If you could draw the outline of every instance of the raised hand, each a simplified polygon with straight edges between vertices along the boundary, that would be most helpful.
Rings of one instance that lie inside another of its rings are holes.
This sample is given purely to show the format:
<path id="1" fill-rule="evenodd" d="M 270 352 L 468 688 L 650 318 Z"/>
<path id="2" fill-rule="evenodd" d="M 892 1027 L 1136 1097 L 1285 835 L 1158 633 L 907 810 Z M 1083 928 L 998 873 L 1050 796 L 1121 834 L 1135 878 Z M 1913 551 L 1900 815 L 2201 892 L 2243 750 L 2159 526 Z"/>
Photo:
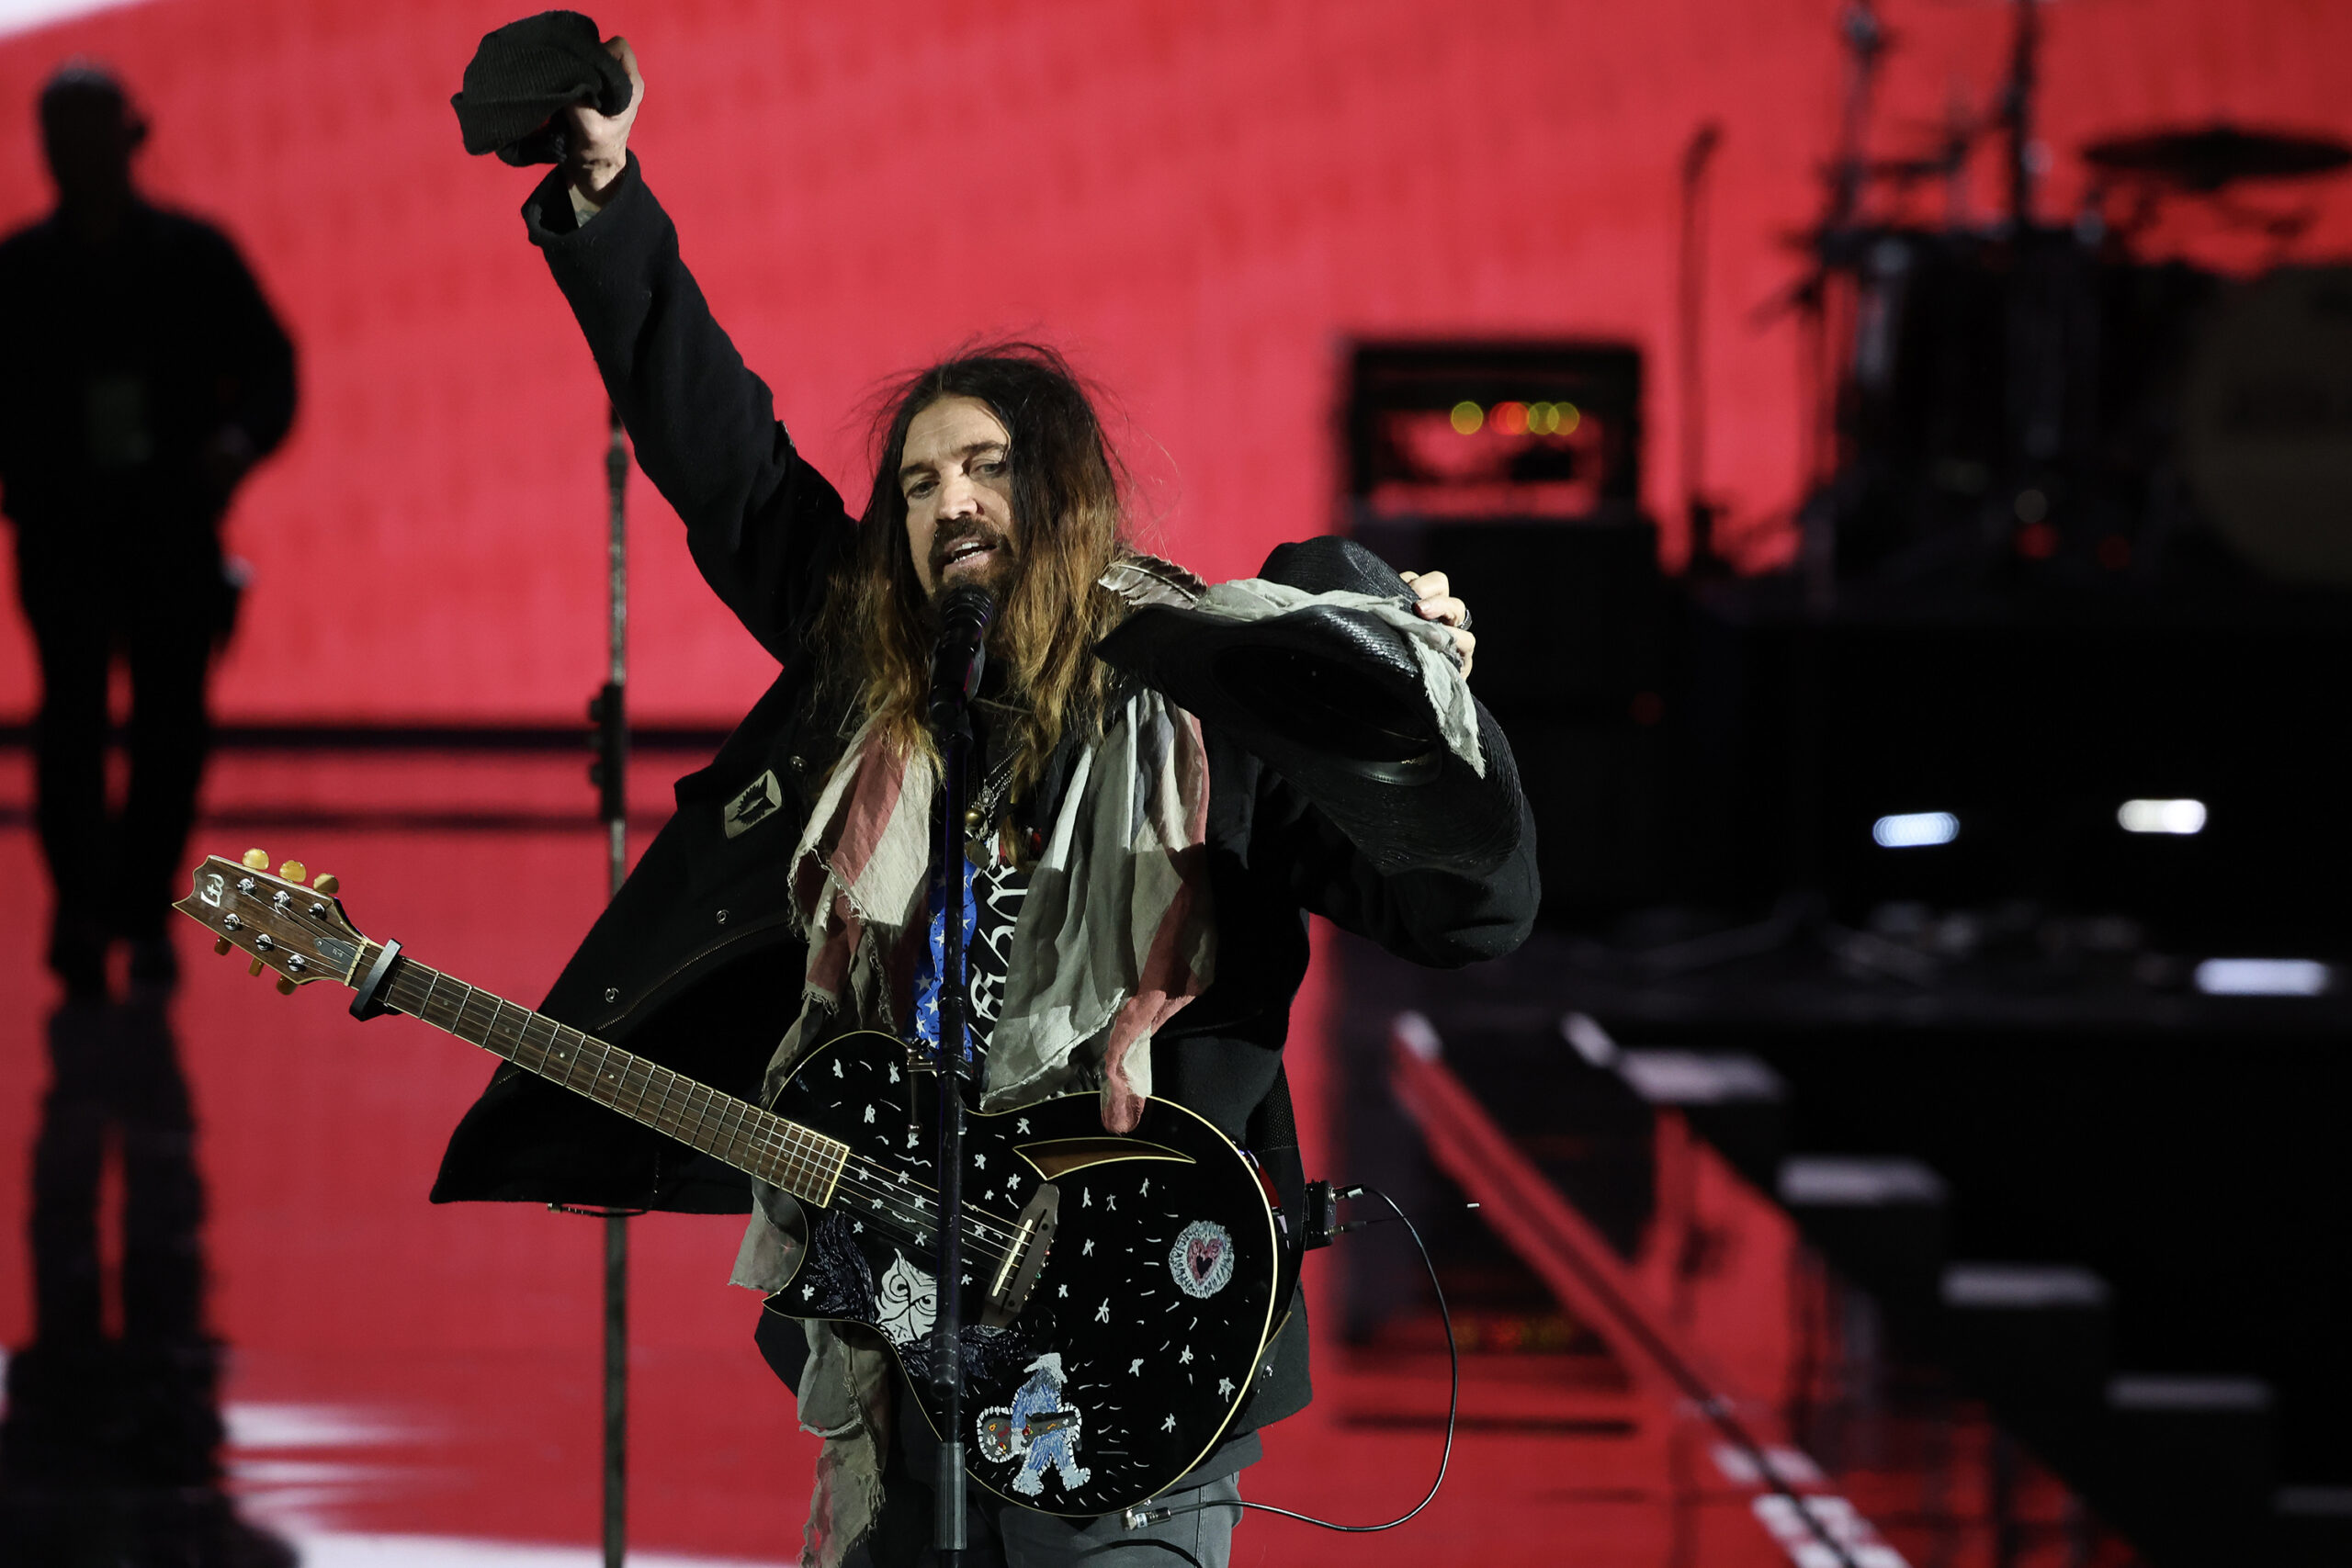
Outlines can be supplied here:
<path id="1" fill-rule="evenodd" d="M 572 185 L 584 199 L 600 207 L 609 197 L 611 186 L 626 169 L 628 139 L 644 96 L 644 81 L 631 46 L 624 37 L 606 39 L 604 47 L 624 66 L 631 84 L 631 97 L 619 115 L 604 116 L 591 104 L 574 105 L 564 110 L 567 129 L 565 171 Z"/>
<path id="2" fill-rule="evenodd" d="M 1476 636 L 1469 630 L 1470 610 L 1462 599 L 1451 595 L 1449 581 L 1443 572 L 1419 573 L 1407 571 L 1398 573 L 1414 591 L 1417 600 L 1416 610 L 1424 617 L 1449 626 L 1461 659 L 1461 673 L 1466 681 L 1470 674 L 1476 643 Z"/>

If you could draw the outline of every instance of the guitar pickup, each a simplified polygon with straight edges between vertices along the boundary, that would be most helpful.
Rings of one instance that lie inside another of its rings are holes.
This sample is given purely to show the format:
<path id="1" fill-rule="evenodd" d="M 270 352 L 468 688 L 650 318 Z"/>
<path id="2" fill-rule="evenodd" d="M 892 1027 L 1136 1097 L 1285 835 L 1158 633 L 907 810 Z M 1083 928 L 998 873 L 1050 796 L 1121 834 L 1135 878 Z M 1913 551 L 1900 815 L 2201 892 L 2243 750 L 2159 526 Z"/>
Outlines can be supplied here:
<path id="1" fill-rule="evenodd" d="M 991 1327 L 1009 1325 L 1023 1305 L 1046 1261 L 1057 1223 L 1058 1190 L 1049 1181 L 1037 1189 L 1021 1213 L 1005 1258 L 990 1283 L 982 1322 Z"/>

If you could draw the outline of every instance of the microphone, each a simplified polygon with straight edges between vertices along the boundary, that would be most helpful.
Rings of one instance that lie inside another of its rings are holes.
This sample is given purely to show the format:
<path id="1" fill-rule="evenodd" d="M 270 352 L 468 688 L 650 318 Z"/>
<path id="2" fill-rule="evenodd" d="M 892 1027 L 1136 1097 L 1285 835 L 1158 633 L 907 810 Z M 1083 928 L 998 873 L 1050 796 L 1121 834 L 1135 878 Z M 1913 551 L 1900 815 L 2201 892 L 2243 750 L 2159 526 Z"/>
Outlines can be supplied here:
<path id="1" fill-rule="evenodd" d="M 934 653 L 929 706 L 930 716 L 934 726 L 954 721 L 980 684 L 986 663 L 984 638 L 996 605 L 987 588 L 968 582 L 951 589 L 939 602 L 940 631 Z"/>

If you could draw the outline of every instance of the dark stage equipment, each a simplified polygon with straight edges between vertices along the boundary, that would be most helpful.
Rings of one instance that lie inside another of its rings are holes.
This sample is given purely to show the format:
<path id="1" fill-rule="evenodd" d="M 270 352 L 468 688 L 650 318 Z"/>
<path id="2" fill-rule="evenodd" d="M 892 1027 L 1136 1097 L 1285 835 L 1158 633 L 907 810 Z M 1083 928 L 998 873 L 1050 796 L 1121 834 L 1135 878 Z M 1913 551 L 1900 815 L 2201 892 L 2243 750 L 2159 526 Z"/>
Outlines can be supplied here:
<path id="1" fill-rule="evenodd" d="M 1759 908 L 1791 887 L 1816 888 L 1839 917 L 1860 921 L 1887 906 L 1987 909 L 2006 903 L 2126 917 L 2156 944 L 2291 951 L 2352 935 L 2331 889 L 2311 869 L 2352 855 L 2352 771 L 2338 738 L 2352 725 L 2352 635 L 2320 606 L 2298 614 L 2119 614 L 2092 620 L 2000 610 L 1939 617 L 1806 616 L 1725 593 L 1690 614 L 1690 662 L 1673 801 L 1682 895 L 1721 908 Z"/>
<path id="2" fill-rule="evenodd" d="M 1537 825 L 1548 919 L 1664 897 L 1660 807 L 1668 766 L 1664 746 L 1669 602 L 1658 567 L 1656 528 L 1639 509 L 1643 358 L 1635 348 L 1604 342 L 1362 344 L 1351 353 L 1344 423 L 1347 485 L 1341 513 L 1357 537 L 1392 564 L 1442 572 L 1478 607 L 1477 692 L 1511 737 Z"/>
<path id="3" fill-rule="evenodd" d="M 2161 202 L 2233 200 L 2259 182 L 2310 181 L 2352 165 L 2352 149 L 2332 139 L 2223 126 L 2131 130 L 2084 149 L 2093 177 L 2073 220 L 2052 224 L 2038 211 L 2041 8 L 2019 0 L 2005 79 L 1982 115 L 1957 115 L 1941 143 L 1917 158 L 1876 160 L 1866 147 L 1875 76 L 1894 41 L 1867 3 L 1849 9 L 1843 144 L 1828 170 L 1809 274 L 1789 297 L 1806 312 L 1821 372 L 1816 481 L 1805 505 L 1803 591 L 1751 582 L 1697 596 L 1676 701 L 1684 897 L 1750 908 L 1792 890 L 1853 916 L 1893 899 L 1951 905 L 2015 900 L 2123 911 L 2183 934 L 2290 937 L 2340 927 L 2301 868 L 2352 843 L 2326 803 L 2340 793 L 2333 749 L 2352 650 L 2339 591 L 2352 586 L 2352 267 L 2280 266 L 2242 282 L 2136 249 Z M 1969 220 L 1962 181 L 1971 156 L 1990 142 L 2007 169 L 2006 209 L 1989 223 Z M 1936 178 L 1949 182 L 1946 221 L 1919 225 L 1910 194 Z M 2180 820 L 2154 830 L 2121 819 L 2169 801 Z"/>
<path id="4" fill-rule="evenodd" d="M 2211 1551 L 2290 1533 L 2276 1478 L 2328 1490 L 2349 1472 L 2336 1410 L 2352 1371 L 2323 1313 L 2344 1162 L 2326 1129 L 2352 931 L 2324 870 L 2351 856 L 2352 601 L 2352 265 L 2286 262 L 2309 192 L 2340 197 L 2352 150 L 2328 138 L 2226 126 L 2131 128 L 2083 148 L 2089 194 L 2062 220 L 2037 201 L 2042 30 L 2065 16 L 2018 3 L 2004 82 L 1917 157 L 1876 158 L 1867 138 L 1878 70 L 1896 40 L 1864 0 L 1841 19 L 1850 55 L 1841 145 L 1788 308 L 1806 321 L 1814 376 L 1801 557 L 1792 572 L 1735 581 L 1714 568 L 1701 423 L 1682 431 L 1692 569 L 1666 578 L 1639 502 L 1641 356 L 1630 347 L 1574 342 L 1363 344 L 1347 362 L 1341 524 L 1398 565 L 1443 570 L 1478 611 L 1477 689 L 1513 739 L 1540 828 L 1547 931 L 1470 987 L 1367 992 L 1371 964 L 1350 973 L 1348 1136 L 1354 1156 L 1403 1190 L 1443 1201 L 1459 1175 L 1413 1163 L 1410 1119 L 1374 1083 L 1389 1017 L 1410 1009 L 1436 1019 L 1449 1065 L 1511 1145 L 1619 1258 L 1635 1257 L 1673 1203 L 1658 1128 L 1700 1122 L 1676 1096 L 1752 1083 L 1727 1130 L 1701 1128 L 1872 1299 L 1873 1324 L 1995 1404 L 1996 1487 L 2030 1449 L 2159 1564 L 2237 1560 Z M 1477 1344 L 1564 1356 L 1591 1347 L 1492 1226 L 1454 1224 L 1431 1237 Z M 1714 140 L 1702 126 L 1684 151 L 1677 360 L 1687 422 L 1703 402 L 1704 177 Z M 2272 249 L 2249 276 L 2156 256 L 2155 223 L 2185 208 Z M 1415 1330 L 1400 1267 L 1351 1278 L 1350 1337 L 1402 1346 Z M 1966 173 L 1991 148 L 2007 175 L 2002 212 L 1969 214 Z M 1639 1046 L 1613 1058 L 1561 1042 L 1563 1015 L 1595 1018 Z"/>
<path id="5" fill-rule="evenodd" d="M 2244 284 L 2185 263 L 2146 260 L 2134 245 L 2169 202 L 2196 201 L 2227 223 L 2265 232 L 2283 252 L 2311 216 L 2244 206 L 2247 186 L 2332 175 L 2352 164 L 2352 148 L 2332 138 L 2233 127 L 2152 128 L 2097 140 L 2082 151 L 2092 176 L 2071 220 L 2046 221 L 2034 200 L 2043 161 L 2033 133 L 2042 23 L 2039 4 L 2018 0 L 2007 75 L 1988 113 L 1960 118 L 1925 156 L 1875 161 L 1863 149 L 1873 83 L 1891 39 L 1867 4 L 1851 9 L 1846 30 L 1851 62 L 1842 149 L 1826 183 L 1823 217 L 1807 241 L 1815 268 L 1788 296 L 1808 318 L 1821 406 L 1815 415 L 1816 480 L 1804 516 L 1815 604 L 1854 592 L 1914 599 L 2036 589 L 2143 593 L 2201 586 L 2221 560 L 2276 583 L 2352 587 L 2352 272 L 2280 267 Z M 1972 152 L 1995 140 L 2008 175 L 2006 210 L 1989 224 L 1967 220 L 1963 180 Z M 1939 178 L 1948 184 L 1946 221 L 1924 226 L 1910 216 L 1913 188 Z"/>
<path id="6" fill-rule="evenodd" d="M 2352 146 L 2334 138 L 2256 130 L 2218 123 L 2197 130 L 2177 130 L 2126 134 L 2093 141 L 2083 150 L 2086 161 L 2106 175 L 2162 184 L 2194 192 L 2212 193 L 2237 182 L 2254 179 L 2295 177 L 2334 173 L 2352 164 Z"/>
<path id="7" fill-rule="evenodd" d="M 1638 505 L 1642 434 L 1642 356 L 1631 344 L 1594 342 L 1464 342 L 1360 343 L 1350 355 L 1344 423 L 1346 483 L 1342 520 L 1359 532 L 1383 525 L 1507 518 L 1563 522 L 1630 521 Z"/>

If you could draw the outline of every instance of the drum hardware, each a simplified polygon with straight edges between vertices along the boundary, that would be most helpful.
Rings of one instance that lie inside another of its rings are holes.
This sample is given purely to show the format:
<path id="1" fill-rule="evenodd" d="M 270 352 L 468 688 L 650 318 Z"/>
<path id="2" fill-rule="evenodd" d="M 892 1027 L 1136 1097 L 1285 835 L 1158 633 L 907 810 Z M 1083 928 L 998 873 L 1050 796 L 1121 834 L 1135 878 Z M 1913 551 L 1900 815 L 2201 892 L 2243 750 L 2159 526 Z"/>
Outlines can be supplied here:
<path id="1" fill-rule="evenodd" d="M 2254 438 L 2223 404 L 2287 417 L 2292 407 L 2352 409 L 2352 388 L 2329 378 L 2319 345 L 2338 342 L 2324 304 L 2342 295 L 2340 281 L 2278 265 L 2313 214 L 2269 212 L 2237 198 L 2252 184 L 2308 181 L 2352 167 L 2352 146 L 2332 137 L 2230 126 L 2156 128 L 2098 139 L 2081 151 L 2094 176 L 2080 214 L 2064 226 L 2037 217 L 2034 188 L 2050 158 L 2032 134 L 2044 21 L 2037 0 L 2017 0 L 2007 72 L 1985 114 L 1955 104 L 1939 147 L 1925 156 L 1872 158 L 1865 147 L 1875 78 L 1893 40 L 1869 5 L 1851 6 L 1840 23 L 1849 59 L 1838 152 L 1824 173 L 1824 215 L 1801 242 L 1812 267 L 1758 318 L 1797 311 L 1810 334 L 1809 496 L 1800 511 L 1809 603 L 1827 608 L 1842 581 L 1917 592 L 1999 592 L 2040 581 L 2115 588 L 2153 580 L 2162 536 L 2182 527 L 2183 493 L 2244 559 L 2274 575 L 2352 585 L 2352 523 L 2324 520 L 2325 496 L 2352 493 L 2352 468 L 2340 483 L 2335 415 L 2304 417 L 2290 436 Z M 2134 254 L 2161 201 L 2193 197 L 2233 227 L 2266 233 L 2275 247 L 2267 288 L 2230 286 L 2213 270 Z M 1987 137 L 1997 137 L 2007 175 L 2006 221 L 1970 229 L 1956 197 L 1942 228 L 1898 220 L 1907 193 L 1938 175 L 1952 180 Z M 2291 369 L 2256 388 L 2247 353 L 2274 339 Z M 2118 194 L 2133 203 L 2111 222 L 2108 204 Z M 2345 562 L 2322 539 L 2343 532 Z"/>
<path id="2" fill-rule="evenodd" d="M 2248 180 L 2301 179 L 2335 173 L 2352 164 L 2352 145 L 2332 137 L 2247 130 L 2222 122 L 2198 130 L 2163 129 L 2100 139 L 2083 148 L 2084 160 L 2101 174 L 2113 178 L 2143 181 L 2197 194 L 2211 194 Z"/>

